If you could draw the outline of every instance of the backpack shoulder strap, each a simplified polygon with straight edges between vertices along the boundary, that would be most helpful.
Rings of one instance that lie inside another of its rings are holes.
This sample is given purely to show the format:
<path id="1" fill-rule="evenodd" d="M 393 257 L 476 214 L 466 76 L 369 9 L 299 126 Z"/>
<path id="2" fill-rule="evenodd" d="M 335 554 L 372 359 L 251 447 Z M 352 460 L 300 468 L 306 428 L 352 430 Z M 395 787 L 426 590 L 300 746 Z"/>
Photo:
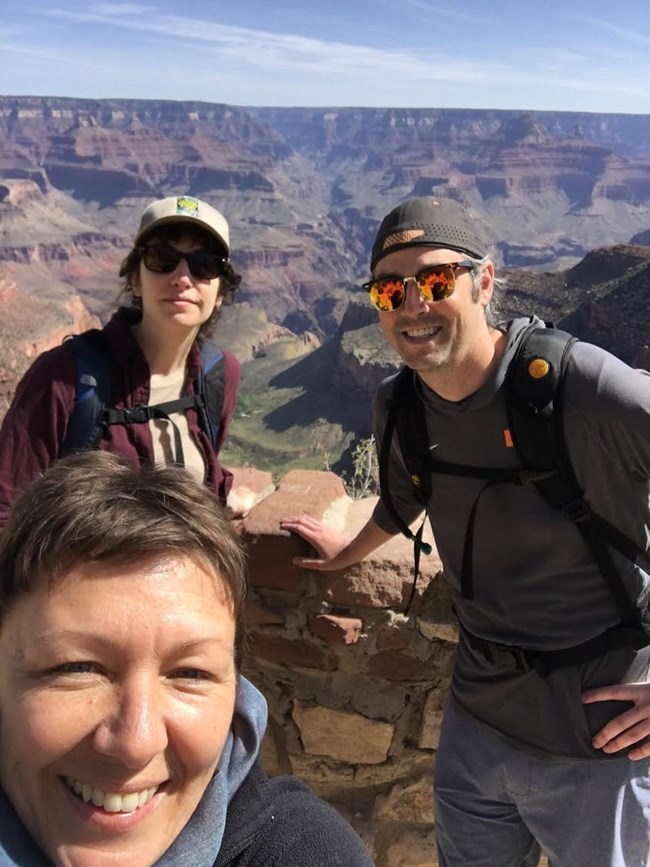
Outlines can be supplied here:
<path id="1" fill-rule="evenodd" d="M 563 488 L 570 487 L 574 496 L 579 490 L 564 441 L 562 421 L 562 405 L 565 376 L 569 358 L 576 338 L 553 327 L 542 327 L 532 322 L 523 334 L 507 375 L 506 384 L 510 431 L 515 448 L 526 466 L 537 469 L 557 469 L 558 473 L 543 494 L 550 500 L 552 496 L 552 483 L 560 478 Z M 556 505 L 561 505 L 565 490 L 558 490 Z"/>
<path id="2" fill-rule="evenodd" d="M 430 475 L 424 471 L 425 465 L 423 457 L 427 455 L 427 445 L 426 426 L 422 404 L 416 392 L 412 370 L 404 366 L 394 380 L 392 393 L 388 401 L 388 410 L 379 455 L 380 488 L 382 499 L 403 534 L 412 539 L 412 534 L 395 509 L 390 493 L 389 472 L 391 445 L 396 431 L 401 452 L 417 499 L 425 506 L 430 494 Z"/>
<path id="3" fill-rule="evenodd" d="M 389 412 L 394 413 L 399 445 L 417 498 L 425 508 L 431 494 L 431 474 L 427 469 L 430 465 L 429 437 L 428 437 L 423 403 L 417 392 L 414 371 L 404 366 L 396 379 Z"/>
<path id="4" fill-rule="evenodd" d="M 112 364 L 108 343 L 102 331 L 95 329 L 70 338 L 71 348 L 75 359 L 76 377 L 75 403 L 58 457 L 62 457 L 73 452 L 94 448 L 101 437 L 101 416 L 110 402 L 112 383 Z"/>
<path id="5" fill-rule="evenodd" d="M 408 613 L 414 599 L 419 571 L 420 553 L 427 555 L 432 552 L 431 544 L 421 541 L 426 519 L 426 515 L 418 531 L 414 534 L 399 513 L 390 494 L 390 474 L 389 470 L 391 445 L 397 427 L 399 444 L 412 482 L 415 495 L 425 509 L 430 494 L 431 484 L 430 475 L 425 472 L 421 454 L 417 450 L 423 445 L 426 454 L 426 428 L 424 414 L 419 397 L 415 390 L 413 372 L 405 366 L 397 375 L 388 404 L 388 412 L 379 452 L 379 475 L 381 499 L 386 506 L 394 522 L 404 536 L 414 543 L 414 575 L 410 597 L 404 610 Z"/>
<path id="6" fill-rule="evenodd" d="M 564 437 L 563 405 L 566 370 L 576 338 L 551 326 L 543 329 L 532 322 L 523 336 L 509 370 L 507 379 L 509 424 L 513 443 L 526 467 L 544 471 L 533 483 L 548 502 L 574 523 L 589 546 L 625 624 L 638 624 L 639 613 L 612 559 L 608 546 L 612 546 L 633 561 L 639 553 L 638 547 L 615 527 L 592 511 L 584 499 L 581 487 L 575 475 Z"/>
<path id="7" fill-rule="evenodd" d="M 221 423 L 225 392 L 226 363 L 223 352 L 214 344 L 210 342 L 204 342 L 201 347 L 200 352 L 201 367 L 195 385 L 195 391 L 199 399 L 197 406 L 201 426 L 208 435 L 215 450 L 217 444 Z"/>

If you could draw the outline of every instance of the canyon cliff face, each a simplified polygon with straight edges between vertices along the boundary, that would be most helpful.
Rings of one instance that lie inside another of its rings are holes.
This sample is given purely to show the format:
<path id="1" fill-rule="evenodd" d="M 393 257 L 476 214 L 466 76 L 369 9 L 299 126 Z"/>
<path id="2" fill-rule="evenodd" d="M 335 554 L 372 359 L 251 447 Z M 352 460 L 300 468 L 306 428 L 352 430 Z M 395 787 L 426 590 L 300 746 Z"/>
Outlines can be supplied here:
<path id="1" fill-rule="evenodd" d="M 354 267 L 342 239 L 327 217 L 327 187 L 281 135 L 243 109 L 220 105 L 136 101 L 95 101 L 35 98 L 0 98 L 0 257 L 17 283 L 28 290 L 42 283 L 45 271 L 33 272 L 33 263 L 49 263 L 49 283 L 64 293 L 69 286 L 94 295 L 96 311 L 106 317 L 117 290 L 116 272 L 136 229 L 141 212 L 151 200 L 169 194 L 189 192 L 218 206 L 229 218 L 236 265 L 246 276 L 239 297 L 268 311 L 270 320 L 298 332 L 308 329 L 322 336 L 338 324 L 318 304 L 331 287 L 341 286 Z"/>
<path id="2" fill-rule="evenodd" d="M 567 273 L 567 285 L 581 284 L 586 287 L 586 295 L 573 311 L 561 320 L 561 326 L 582 338 L 605 348 L 633 367 L 650 370 L 650 246 L 621 246 L 593 251 L 580 263 Z"/>
<path id="3" fill-rule="evenodd" d="M 68 336 L 100 325 L 99 319 L 89 311 L 83 300 L 78 295 L 70 294 L 64 299 L 38 298 L 22 291 L 6 270 L 0 266 L 0 416 L 4 415 L 12 398 L 16 385 L 32 359 L 41 353 L 58 345 Z"/>
<path id="4" fill-rule="evenodd" d="M 320 172 L 331 180 L 332 208 L 340 225 L 347 227 L 348 238 L 364 260 L 376 222 L 397 200 L 411 194 L 433 194 L 456 198 L 470 206 L 494 240 L 504 265 L 556 269 L 569 266 L 595 246 L 627 241 L 649 223 L 650 181 L 650 119 L 642 116 L 594 115 L 571 113 L 454 110 L 336 109 L 255 109 L 255 115 L 280 131 L 295 150 L 313 160 Z"/>
<path id="5" fill-rule="evenodd" d="M 571 266 L 593 248 L 627 241 L 650 228 L 650 117 L 507 111 L 359 109 L 247 109 L 217 104 L 122 100 L 88 100 L 24 97 L 0 97 L 0 257 L 17 265 L 50 260 L 53 279 L 81 291 L 103 296 L 146 204 L 156 197 L 185 191 L 204 198 L 223 210 L 231 223 L 235 263 L 245 275 L 240 299 L 261 307 L 273 321 L 296 332 L 311 330 L 322 338 L 336 331 L 343 315 L 346 290 L 366 273 L 368 250 L 379 218 L 407 194 L 434 194 L 455 197 L 471 208 L 493 240 L 503 265 L 557 271 Z M 88 270 L 86 258 L 102 261 L 102 266 Z M 97 287 L 80 286 L 85 275 L 93 279 Z"/>

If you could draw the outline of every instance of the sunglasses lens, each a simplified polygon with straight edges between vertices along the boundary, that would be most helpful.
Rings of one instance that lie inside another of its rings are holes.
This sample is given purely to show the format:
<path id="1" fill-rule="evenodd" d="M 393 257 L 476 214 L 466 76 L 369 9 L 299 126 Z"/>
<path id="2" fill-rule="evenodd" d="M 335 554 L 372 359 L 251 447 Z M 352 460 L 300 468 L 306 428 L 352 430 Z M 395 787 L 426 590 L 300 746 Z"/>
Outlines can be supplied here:
<path id="1" fill-rule="evenodd" d="M 452 295 L 454 291 L 455 285 L 454 269 L 448 265 L 434 266 L 421 270 L 416 277 L 417 284 L 421 293 L 427 301 L 440 301 Z"/>
<path id="2" fill-rule="evenodd" d="M 186 255 L 186 259 L 190 270 L 193 276 L 199 279 L 213 279 L 224 274 L 224 260 L 217 254 L 204 251 L 197 251 Z"/>
<path id="3" fill-rule="evenodd" d="M 181 255 L 171 247 L 160 245 L 154 245 L 142 248 L 142 260 L 146 268 L 155 273 L 170 273 L 175 269 L 181 259 Z"/>
<path id="4" fill-rule="evenodd" d="M 185 259 L 192 275 L 198 279 L 213 279 L 224 274 L 224 259 L 217 254 L 201 250 L 189 253 L 183 253 L 167 245 L 153 245 L 142 248 L 142 260 L 146 268 L 155 273 L 170 273 L 175 270 L 181 260 Z"/>
<path id="5" fill-rule="evenodd" d="M 369 293 L 371 302 L 376 309 L 383 312 L 396 310 L 400 307 L 404 300 L 405 291 L 403 281 L 396 278 L 386 278 L 377 280 L 372 282 L 369 288 Z"/>

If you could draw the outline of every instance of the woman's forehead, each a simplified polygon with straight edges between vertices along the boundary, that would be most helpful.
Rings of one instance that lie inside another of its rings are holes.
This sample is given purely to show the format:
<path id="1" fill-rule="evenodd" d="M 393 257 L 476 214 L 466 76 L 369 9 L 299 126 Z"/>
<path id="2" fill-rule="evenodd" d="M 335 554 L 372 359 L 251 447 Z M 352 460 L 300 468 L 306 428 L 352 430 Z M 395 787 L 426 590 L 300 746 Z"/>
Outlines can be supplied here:
<path id="1" fill-rule="evenodd" d="M 137 563 L 121 561 L 81 562 L 54 581 L 43 577 L 17 599 L 6 613 L 0 632 L 14 633 L 14 628 L 29 623 L 31 632 L 43 629 L 68 632 L 83 628 L 88 634 L 94 630 L 110 636 L 125 631 L 131 635 L 134 629 L 146 629 L 151 636 L 161 635 L 167 640 L 216 634 L 234 634 L 234 612 L 228 586 L 215 571 L 192 558 L 180 558 L 172 556 Z"/>
<path id="2" fill-rule="evenodd" d="M 70 591 L 80 595 L 92 594 L 99 583 L 111 578 L 126 580 L 136 589 L 139 582 L 152 575 L 174 577 L 172 581 L 167 580 L 166 592 L 182 592 L 184 580 L 192 576 L 195 584 L 200 583 L 202 593 L 210 597 L 215 597 L 221 604 L 232 605 L 232 589 L 229 580 L 218 572 L 206 558 L 197 552 L 178 552 L 174 550 L 155 552 L 132 558 L 127 552 L 98 560 L 87 559 L 73 560 L 55 574 L 38 573 L 33 576 L 29 583 L 17 597 L 28 597 L 33 594 L 42 594 L 50 596 Z M 9 604 L 3 617 L 3 621 L 11 615 L 12 604 Z"/>

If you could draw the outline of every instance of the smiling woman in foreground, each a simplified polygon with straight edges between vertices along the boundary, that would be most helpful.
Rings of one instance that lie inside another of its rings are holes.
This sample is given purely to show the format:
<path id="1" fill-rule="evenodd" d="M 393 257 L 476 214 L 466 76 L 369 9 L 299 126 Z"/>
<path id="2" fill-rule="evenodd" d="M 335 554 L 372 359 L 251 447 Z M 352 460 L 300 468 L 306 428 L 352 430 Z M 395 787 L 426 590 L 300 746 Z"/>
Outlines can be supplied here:
<path id="1" fill-rule="evenodd" d="M 147 867 L 151 865 L 324 867 L 373 865 L 359 838 L 339 815 L 294 778 L 266 778 L 258 754 L 266 724 L 267 706 L 261 694 L 239 673 L 244 647 L 245 558 L 239 542 L 211 492 L 179 468 L 134 468 L 114 454 L 91 451 L 60 460 L 15 501 L 0 547 L 0 864 L 24 867 Z"/>

